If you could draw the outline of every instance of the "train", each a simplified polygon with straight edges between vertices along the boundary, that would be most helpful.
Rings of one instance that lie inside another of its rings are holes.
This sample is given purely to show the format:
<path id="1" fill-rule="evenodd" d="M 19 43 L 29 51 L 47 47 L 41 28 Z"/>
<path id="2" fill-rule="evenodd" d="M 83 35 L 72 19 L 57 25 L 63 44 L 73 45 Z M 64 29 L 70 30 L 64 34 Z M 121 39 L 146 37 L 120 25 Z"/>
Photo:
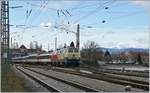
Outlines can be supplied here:
<path id="1" fill-rule="evenodd" d="M 21 64 L 19 63 L 28 64 L 50 64 L 56 66 L 79 66 L 80 64 L 80 53 L 79 48 L 71 47 L 66 47 L 68 48 L 64 48 L 58 49 L 55 51 L 48 53 L 36 54 L 32 54 L 24 56 L 12 58 L 12 62 L 15 63 Z"/>

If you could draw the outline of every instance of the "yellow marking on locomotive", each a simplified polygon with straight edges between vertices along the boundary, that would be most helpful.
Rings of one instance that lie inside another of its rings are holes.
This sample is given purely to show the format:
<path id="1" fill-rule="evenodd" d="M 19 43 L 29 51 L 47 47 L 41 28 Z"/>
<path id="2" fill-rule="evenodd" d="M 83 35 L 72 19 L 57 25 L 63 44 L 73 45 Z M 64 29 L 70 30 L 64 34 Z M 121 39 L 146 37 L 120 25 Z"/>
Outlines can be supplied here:
<path id="1" fill-rule="evenodd" d="M 70 52 L 69 51 L 65 51 L 61 52 L 58 56 L 58 60 L 61 61 L 62 61 L 66 58 L 73 59 L 80 59 L 80 52 L 75 52 L 74 50 Z"/>
<path id="2" fill-rule="evenodd" d="M 66 57 L 71 58 L 80 58 L 80 53 L 78 52 L 68 52 L 67 54 L 66 52 Z"/>

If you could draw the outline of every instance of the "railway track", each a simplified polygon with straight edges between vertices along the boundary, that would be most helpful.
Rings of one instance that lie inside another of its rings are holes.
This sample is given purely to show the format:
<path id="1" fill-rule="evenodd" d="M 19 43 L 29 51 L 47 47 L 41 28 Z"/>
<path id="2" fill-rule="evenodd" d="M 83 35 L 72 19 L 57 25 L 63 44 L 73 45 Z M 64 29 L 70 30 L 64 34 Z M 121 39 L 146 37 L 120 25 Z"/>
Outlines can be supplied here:
<path id="1" fill-rule="evenodd" d="M 121 70 L 115 69 L 107 69 L 105 68 L 97 69 L 93 67 L 87 67 L 83 66 L 85 67 L 74 68 L 77 70 L 83 70 L 81 69 L 91 71 L 94 73 L 99 74 L 103 73 L 107 73 L 110 74 L 108 73 L 112 74 L 121 75 L 132 76 L 145 78 L 149 78 L 149 72 L 148 71 L 144 72 L 146 71 L 142 72 L 144 71 L 137 71 L 125 70 L 123 73 Z M 29 66 L 28 64 L 29 68 L 31 66 L 31 67 L 35 67 L 44 68 L 42 67 L 46 68 L 44 67 L 48 68 L 47 67 L 49 68 L 49 66 L 43 66 L 39 65 L 33 66 L 35 65 L 31 65 Z"/>
<path id="2" fill-rule="evenodd" d="M 35 78 L 35 77 L 23 70 L 17 67 L 16 66 L 17 69 L 26 75 L 30 78 L 32 79 L 47 89 L 52 92 L 60 92 L 60 90 L 58 90 L 55 88 L 51 86 L 50 86 L 43 82 L 39 79 Z"/>
<path id="3" fill-rule="evenodd" d="M 106 81 L 118 84 L 127 86 L 129 85 L 133 87 L 133 88 L 137 88 L 142 89 L 147 91 L 148 89 L 149 91 L 149 82 L 137 80 L 132 79 L 128 78 L 118 77 L 120 76 L 114 76 L 113 74 L 105 73 L 99 73 L 95 72 L 91 74 L 92 73 L 85 73 L 81 72 L 78 70 L 79 71 L 75 70 L 65 70 L 65 68 L 61 69 L 57 69 L 59 68 L 57 67 L 52 69 L 55 71 L 62 72 L 76 75 L 83 76 L 89 78 L 100 80 Z M 39 68 L 46 69 L 50 69 L 49 67 L 39 66 Z M 36 68 L 38 67 L 34 66 L 32 67 Z"/>
<path id="4" fill-rule="evenodd" d="M 98 92 L 101 90 L 98 90 L 91 88 L 87 86 L 84 86 L 74 82 L 72 82 L 62 79 L 48 75 L 42 73 L 29 69 L 21 67 L 17 66 L 19 67 L 16 67 L 16 68 L 26 75 L 30 77 L 32 79 L 37 82 L 41 85 L 49 90 L 49 91 L 54 92 L 67 92 L 59 89 L 58 89 L 54 86 L 52 86 L 45 81 L 41 79 L 34 76 L 36 73 L 37 75 L 38 76 L 44 77 L 43 76 L 48 78 L 53 79 L 59 82 L 63 83 L 67 85 L 75 88 L 85 92 Z M 71 91 L 69 92 L 73 92 L 75 91 Z M 76 90 L 75 92 L 77 92 Z"/>
<path id="5" fill-rule="evenodd" d="M 127 72 L 132 72 L 143 73 L 148 74 L 150 72 L 148 70 L 142 71 L 130 70 L 124 70 Z M 112 70 L 118 71 L 121 71 L 121 69 L 113 69 L 108 68 L 106 69 L 111 71 Z"/>
<path id="6" fill-rule="evenodd" d="M 71 74 L 78 75 L 86 77 L 95 79 L 102 80 L 118 84 L 125 85 L 129 85 L 135 88 L 137 88 L 145 90 L 149 90 L 149 82 L 147 82 L 136 80 L 123 78 L 107 74 L 103 73 L 85 73 L 77 71 L 70 70 L 69 72 L 69 70 L 57 69 L 56 68 L 52 70 L 54 70 L 57 71 Z"/>
<path id="7" fill-rule="evenodd" d="M 141 77 L 140 78 L 146 79 L 147 79 L 147 80 L 143 81 L 135 79 L 133 79 L 132 80 L 133 76 L 130 75 L 129 76 L 127 75 L 121 74 L 117 74 L 104 72 L 92 70 L 92 73 L 95 74 L 105 75 L 106 77 L 110 77 L 115 79 L 124 80 L 132 82 L 137 83 L 148 85 L 149 85 L 148 79 L 147 78 L 143 77 Z M 137 76 L 134 76 L 135 78 Z M 130 78 L 131 76 L 132 78 Z M 137 78 L 139 78 L 139 77 L 137 77 Z"/>
<path id="8" fill-rule="evenodd" d="M 147 71 L 135 71 L 127 70 L 123 71 L 118 69 L 107 69 L 105 68 L 97 69 L 93 67 L 84 67 L 86 66 L 80 68 L 78 69 L 83 69 L 81 68 L 86 69 L 93 71 L 97 73 L 101 73 L 101 72 L 105 73 L 109 73 L 113 74 L 122 75 L 133 76 L 140 77 L 149 78 L 149 72 Z"/>

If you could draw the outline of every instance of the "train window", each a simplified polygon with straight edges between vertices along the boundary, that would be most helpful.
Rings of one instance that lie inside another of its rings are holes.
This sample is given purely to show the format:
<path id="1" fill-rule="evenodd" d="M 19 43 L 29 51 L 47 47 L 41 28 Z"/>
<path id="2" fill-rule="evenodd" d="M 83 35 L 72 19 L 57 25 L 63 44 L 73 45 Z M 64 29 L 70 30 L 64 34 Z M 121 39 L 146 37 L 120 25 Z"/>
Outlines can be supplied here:
<path id="1" fill-rule="evenodd" d="M 57 52 L 60 54 L 63 52 L 60 50 Z"/>
<path id="2" fill-rule="evenodd" d="M 37 56 L 29 56 L 29 59 L 36 59 Z"/>
<path id="3" fill-rule="evenodd" d="M 48 59 L 49 57 L 49 55 L 42 55 L 44 56 L 39 56 L 40 59 Z"/>
<path id="4" fill-rule="evenodd" d="M 73 48 L 69 48 L 68 51 L 69 52 L 73 52 Z"/>
<path id="5" fill-rule="evenodd" d="M 70 48 L 69 47 L 68 52 L 79 52 L 79 49 L 77 48 Z"/>
<path id="6" fill-rule="evenodd" d="M 65 49 L 64 48 L 63 53 L 66 53 L 68 51 Z"/>
<path id="7" fill-rule="evenodd" d="M 75 47 L 74 52 L 78 52 L 80 51 L 76 48 Z"/>
<path id="8" fill-rule="evenodd" d="M 65 49 L 62 49 L 60 52 L 61 54 L 64 53 L 65 53 Z"/>
<path id="9" fill-rule="evenodd" d="M 28 56 L 25 56 L 21 58 L 25 59 L 28 59 L 30 57 Z"/>
<path id="10" fill-rule="evenodd" d="M 61 53 L 65 53 L 67 51 L 65 47 L 62 51 L 61 49 Z"/>

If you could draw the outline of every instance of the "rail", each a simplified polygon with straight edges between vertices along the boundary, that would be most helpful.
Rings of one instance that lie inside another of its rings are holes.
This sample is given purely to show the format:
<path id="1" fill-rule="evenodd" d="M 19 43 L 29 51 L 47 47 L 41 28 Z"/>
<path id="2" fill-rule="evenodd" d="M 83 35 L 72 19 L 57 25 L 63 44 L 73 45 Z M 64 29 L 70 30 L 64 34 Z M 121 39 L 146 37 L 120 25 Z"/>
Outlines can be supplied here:
<path id="1" fill-rule="evenodd" d="M 101 73 L 98 74 L 94 73 L 93 74 L 89 73 L 85 73 L 76 71 L 72 71 L 71 69 L 71 71 L 60 69 L 62 70 L 58 69 L 54 68 L 56 69 L 52 69 L 56 71 L 72 74 L 77 75 L 78 75 L 86 77 L 95 79 L 102 80 L 114 83 L 124 85 L 131 85 L 132 87 L 146 90 L 149 90 L 149 86 L 147 82 L 138 81 L 138 79 L 136 83 L 136 80 L 132 80 L 123 78 L 118 78 L 111 76 L 113 75 L 109 76 L 111 75 L 107 75 L 104 73 L 99 74 Z"/>
<path id="2" fill-rule="evenodd" d="M 49 78 L 52 78 L 53 79 L 64 83 L 77 88 L 83 90 L 87 92 L 98 92 L 101 90 L 94 89 L 87 86 L 84 86 L 78 83 L 73 82 L 62 79 L 52 76 L 44 74 L 40 72 L 38 72 L 34 70 L 32 70 L 28 68 L 23 68 L 26 69 L 27 69 L 31 71 L 39 74 L 45 76 Z M 41 83 L 39 84 L 45 85 L 43 86 L 49 89 L 49 86 L 46 86 L 46 84 L 43 84 L 39 81 L 41 80 L 37 81 Z M 51 91 L 57 92 L 59 91 L 53 91 L 58 89 L 55 89 Z M 25 73 L 25 72 L 24 71 L 24 73 Z M 32 76 L 31 75 L 31 77 L 32 77 Z M 34 79 L 34 78 L 33 77 L 33 79 Z M 51 89 L 51 88 L 50 87 L 50 89 Z"/>

